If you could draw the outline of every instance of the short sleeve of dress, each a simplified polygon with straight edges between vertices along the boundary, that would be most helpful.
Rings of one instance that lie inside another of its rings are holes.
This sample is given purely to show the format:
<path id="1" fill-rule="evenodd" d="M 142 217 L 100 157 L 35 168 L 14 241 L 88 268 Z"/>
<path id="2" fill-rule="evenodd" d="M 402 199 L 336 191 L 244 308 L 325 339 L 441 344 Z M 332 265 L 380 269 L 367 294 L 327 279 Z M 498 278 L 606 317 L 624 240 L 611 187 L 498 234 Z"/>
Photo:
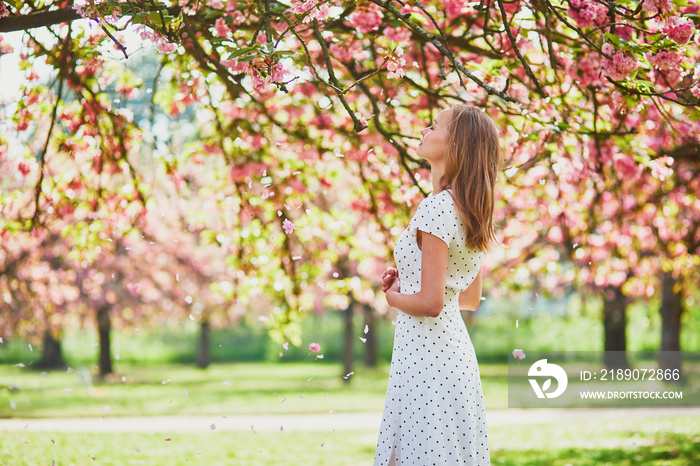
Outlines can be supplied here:
<path id="1" fill-rule="evenodd" d="M 449 246 L 455 237 L 457 230 L 457 217 L 453 201 L 450 193 L 446 190 L 422 200 L 408 227 L 410 233 L 415 234 L 415 230 L 420 230 L 438 237 Z"/>

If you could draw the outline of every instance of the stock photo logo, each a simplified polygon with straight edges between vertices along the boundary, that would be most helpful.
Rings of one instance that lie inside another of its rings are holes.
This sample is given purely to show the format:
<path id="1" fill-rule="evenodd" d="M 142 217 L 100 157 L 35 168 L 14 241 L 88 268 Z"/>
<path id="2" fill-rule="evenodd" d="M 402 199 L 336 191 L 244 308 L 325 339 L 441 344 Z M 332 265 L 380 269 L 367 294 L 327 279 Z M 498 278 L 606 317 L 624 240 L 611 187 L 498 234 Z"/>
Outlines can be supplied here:
<path id="1" fill-rule="evenodd" d="M 528 377 L 547 377 L 541 388 L 537 380 L 532 378 L 528 379 L 534 391 L 538 398 L 555 398 L 561 395 L 566 389 L 568 382 L 568 378 L 566 373 L 559 365 L 551 363 L 547 363 L 547 359 L 541 359 L 532 364 L 528 372 Z M 552 377 L 557 381 L 557 387 L 555 391 L 551 392 L 546 391 L 551 387 Z"/>

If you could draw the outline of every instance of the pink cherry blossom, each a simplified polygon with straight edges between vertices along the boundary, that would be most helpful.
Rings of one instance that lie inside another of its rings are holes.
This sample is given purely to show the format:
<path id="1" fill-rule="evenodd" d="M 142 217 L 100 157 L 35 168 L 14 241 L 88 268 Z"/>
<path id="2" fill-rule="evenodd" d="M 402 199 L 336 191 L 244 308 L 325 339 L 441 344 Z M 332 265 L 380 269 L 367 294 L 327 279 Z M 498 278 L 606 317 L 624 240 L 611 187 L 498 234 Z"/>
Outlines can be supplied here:
<path id="1" fill-rule="evenodd" d="M 24 177 L 25 176 L 30 173 L 30 168 L 28 164 L 22 161 L 18 164 L 18 168 Z"/>
<path id="2" fill-rule="evenodd" d="M 400 28 L 386 27 L 384 30 L 384 36 L 388 39 L 395 42 L 399 43 L 408 42 L 410 39 L 412 34 L 410 30 L 406 28 Z"/>
<path id="3" fill-rule="evenodd" d="M 170 43 L 163 40 L 158 44 L 157 49 L 160 53 L 168 54 L 174 52 L 177 48 L 177 44 Z"/>
<path id="4" fill-rule="evenodd" d="M 358 4 L 356 10 L 347 17 L 351 27 L 355 28 L 360 32 L 364 34 L 378 29 L 381 24 L 383 16 L 382 12 L 379 10 L 379 6 L 373 3 L 366 3 L 362 4 Z"/>
<path id="5" fill-rule="evenodd" d="M 679 67 L 683 61 L 685 57 L 683 53 L 663 49 L 655 55 L 648 54 L 647 58 L 650 64 L 662 70 L 667 70 Z"/>
<path id="6" fill-rule="evenodd" d="M 514 349 L 512 353 L 515 359 L 519 361 L 518 362 L 526 357 L 526 356 L 522 349 Z"/>
<path id="7" fill-rule="evenodd" d="M 646 12 L 650 15 L 655 15 L 659 14 L 663 16 L 673 11 L 674 7 L 672 0 L 643 0 L 642 6 L 645 12 Z"/>
<path id="8" fill-rule="evenodd" d="M 697 98 L 700 99 L 700 85 L 696 85 L 691 89 L 691 93 Z"/>
<path id="9" fill-rule="evenodd" d="M 285 76 L 293 74 L 283 63 L 279 62 L 273 66 L 270 74 L 268 78 L 270 82 L 277 83 L 281 83 L 285 82 Z"/>
<path id="10" fill-rule="evenodd" d="M 229 29 L 227 24 L 224 18 L 218 18 L 215 22 L 215 36 L 220 37 L 227 37 L 229 32 Z"/>
<path id="11" fill-rule="evenodd" d="M 569 74 L 571 74 L 574 79 L 577 79 L 584 87 L 589 85 L 596 86 L 602 84 L 602 76 L 601 71 L 604 62 L 604 58 L 597 54 L 587 54 L 582 56 L 579 60 L 572 62 L 573 66 L 569 68 Z"/>
<path id="12" fill-rule="evenodd" d="M 309 346 L 309 350 L 311 350 L 313 352 L 320 352 L 321 348 L 319 344 L 317 343 L 311 343 Z"/>
<path id="13" fill-rule="evenodd" d="M 403 54 L 403 50 L 401 47 L 397 47 L 393 54 L 391 54 L 387 63 L 387 68 L 389 71 L 387 78 L 391 79 L 395 77 L 401 78 L 405 75 L 405 71 L 403 68 L 406 64 L 406 60 L 403 58 L 401 58 Z"/>
<path id="14" fill-rule="evenodd" d="M 601 26 L 609 22 L 607 15 L 609 10 L 603 5 L 593 0 L 570 0 L 571 7 L 569 11 L 570 16 L 571 16 L 581 28 Z"/>
<path id="15" fill-rule="evenodd" d="M 444 0 L 443 3 L 445 8 L 445 12 L 448 19 L 453 19 L 460 16 L 465 15 L 475 10 L 469 6 L 470 1 L 460 0 Z"/>
<path id="16" fill-rule="evenodd" d="M 607 43 L 603 45 L 602 50 L 604 54 L 611 56 L 611 60 L 605 60 L 604 69 L 605 74 L 615 81 L 625 79 L 633 71 L 638 67 L 638 63 L 636 59 L 628 56 L 622 51 L 616 50 L 611 44 Z"/>
<path id="17" fill-rule="evenodd" d="M 303 20 L 304 23 L 308 23 L 315 19 L 321 21 L 327 19 L 329 15 L 329 8 L 327 4 L 319 5 L 320 1 L 318 0 L 292 0 L 293 12 L 298 15 L 308 13 Z"/>
<path id="18" fill-rule="evenodd" d="M 283 222 L 283 228 L 286 234 L 290 234 L 294 231 L 295 227 L 294 223 L 289 220 L 290 219 L 285 219 Z"/>
<path id="19" fill-rule="evenodd" d="M 674 158 L 667 156 L 663 156 L 649 162 L 648 165 L 652 172 L 652 176 L 661 180 L 668 178 L 673 175 L 673 170 L 672 166 L 674 162 Z"/>
<path id="20" fill-rule="evenodd" d="M 695 31 L 695 24 L 690 18 L 672 17 L 666 23 L 666 25 L 663 30 L 668 36 L 672 40 L 679 44 L 686 44 L 692 37 Z"/>
<path id="21" fill-rule="evenodd" d="M 4 3 L 0 3 L 0 17 L 9 16 L 10 14 L 9 10 L 7 8 Z"/>

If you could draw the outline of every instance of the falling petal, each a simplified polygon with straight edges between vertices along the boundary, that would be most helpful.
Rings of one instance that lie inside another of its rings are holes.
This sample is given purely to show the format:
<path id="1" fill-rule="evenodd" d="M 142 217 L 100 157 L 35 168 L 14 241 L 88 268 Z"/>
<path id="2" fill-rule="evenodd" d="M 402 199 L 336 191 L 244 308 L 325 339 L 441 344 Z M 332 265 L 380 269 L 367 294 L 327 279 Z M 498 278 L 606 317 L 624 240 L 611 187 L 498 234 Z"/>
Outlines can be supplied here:
<path id="1" fill-rule="evenodd" d="M 66 388 L 62 391 L 65 393 L 70 393 L 72 390 L 70 388 Z"/>
<path id="2" fill-rule="evenodd" d="M 210 427 L 212 429 L 210 430 L 215 430 L 216 428 L 216 427 L 215 423 L 212 423 Z"/>
<path id="3" fill-rule="evenodd" d="M 367 339 L 362 337 L 359 337 L 360 340 L 364 343 L 366 343 Z"/>
<path id="4" fill-rule="evenodd" d="M 325 398 L 327 402 L 328 399 L 328 393 L 326 393 Z"/>
<path id="5" fill-rule="evenodd" d="M 284 430 L 282 425 L 281 427 L 280 425 L 280 431 L 283 431 Z"/>
<path id="6" fill-rule="evenodd" d="M 104 406 L 103 409 L 103 416 L 107 414 L 110 409 L 110 407 L 108 406 Z"/>
<path id="7" fill-rule="evenodd" d="M 222 385 L 225 386 L 230 386 L 230 382 L 228 381 L 224 381 Z"/>
<path id="8" fill-rule="evenodd" d="M 121 380 L 123 381 L 121 382 L 126 382 L 126 377 L 124 376 L 122 376 Z"/>
<path id="9" fill-rule="evenodd" d="M 185 300 L 186 303 L 191 304 L 193 302 L 193 298 L 192 297 L 188 295 L 189 296 L 186 296 L 184 300 Z"/>
<path id="10" fill-rule="evenodd" d="M 285 398 L 280 402 L 283 403 L 286 401 L 286 398 Z"/>
<path id="11" fill-rule="evenodd" d="M 10 400 L 10 406 L 12 409 L 16 409 L 16 404 L 14 400 Z"/>
<path id="12" fill-rule="evenodd" d="M 22 363 L 19 363 L 13 366 L 14 367 L 24 368 L 26 366 Z"/>
<path id="13" fill-rule="evenodd" d="M 138 453 L 142 452 L 140 450 L 140 449 L 135 447 L 134 450 Z"/>
<path id="14" fill-rule="evenodd" d="M 31 352 L 33 352 L 33 348 L 31 344 L 28 344 L 30 351 Z"/>
<path id="15" fill-rule="evenodd" d="M 318 359 L 322 359 L 324 358 L 323 354 L 319 354 L 321 355 L 317 355 L 316 358 Z"/>
<path id="16" fill-rule="evenodd" d="M 186 390 L 184 390 L 184 393 L 187 398 L 189 395 L 188 391 Z"/>
<path id="17" fill-rule="evenodd" d="M 251 432 L 254 432 L 254 426 L 253 425 L 249 426 L 251 427 Z"/>
<path id="18" fill-rule="evenodd" d="M 67 369 L 67 373 L 69 373 L 73 372 L 73 368 L 72 367 L 68 367 Z"/>
<path id="19" fill-rule="evenodd" d="M 171 441 L 171 438 L 166 438 L 165 441 Z"/>
<path id="20" fill-rule="evenodd" d="M 519 324 L 518 320 L 516 320 L 516 328 L 518 328 Z"/>
<path id="21" fill-rule="evenodd" d="M 294 260 L 294 261 L 302 259 L 302 256 L 294 256 L 293 255 L 292 260 Z"/>
<path id="22" fill-rule="evenodd" d="M 311 376 L 308 380 L 307 378 L 307 382 L 310 382 L 308 381 L 312 380 L 312 378 Z"/>
<path id="23" fill-rule="evenodd" d="M 518 172 L 518 167 L 514 166 L 511 166 L 505 170 L 505 175 L 510 178 L 511 177 L 516 174 L 517 170 Z"/>
<path id="24" fill-rule="evenodd" d="M 286 342 L 282 345 L 285 350 L 288 350 L 289 346 L 289 344 L 290 343 Z"/>
<path id="25" fill-rule="evenodd" d="M 369 330 L 369 329 L 368 325 L 365 325 L 364 330 L 364 334 L 368 334 Z"/>
<path id="26" fill-rule="evenodd" d="M 278 210 L 277 213 L 278 217 L 281 217 L 283 213 L 281 212 L 283 211 Z"/>

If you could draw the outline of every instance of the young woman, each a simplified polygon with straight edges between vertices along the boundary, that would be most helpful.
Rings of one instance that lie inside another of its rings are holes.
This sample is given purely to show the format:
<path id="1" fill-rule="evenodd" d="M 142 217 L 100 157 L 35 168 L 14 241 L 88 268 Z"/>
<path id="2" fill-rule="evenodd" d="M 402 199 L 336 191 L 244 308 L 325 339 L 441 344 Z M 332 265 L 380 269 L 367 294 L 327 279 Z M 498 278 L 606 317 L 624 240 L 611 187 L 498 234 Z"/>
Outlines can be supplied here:
<path id="1" fill-rule="evenodd" d="M 495 240 L 493 229 L 494 187 L 502 162 L 498 128 L 490 117 L 479 109 L 462 105 L 454 105 L 441 111 L 430 127 L 421 131 L 423 137 L 416 153 L 430 163 L 434 193 L 422 201 L 407 228 L 397 240 L 394 253 L 397 269 L 388 268 L 382 278 L 388 304 L 398 309 L 390 375 L 382 422 L 375 457 L 375 465 L 489 465 L 490 461 L 485 409 L 479 371 L 474 349 L 459 309 L 476 310 L 481 300 L 481 264 L 484 253 Z"/>

